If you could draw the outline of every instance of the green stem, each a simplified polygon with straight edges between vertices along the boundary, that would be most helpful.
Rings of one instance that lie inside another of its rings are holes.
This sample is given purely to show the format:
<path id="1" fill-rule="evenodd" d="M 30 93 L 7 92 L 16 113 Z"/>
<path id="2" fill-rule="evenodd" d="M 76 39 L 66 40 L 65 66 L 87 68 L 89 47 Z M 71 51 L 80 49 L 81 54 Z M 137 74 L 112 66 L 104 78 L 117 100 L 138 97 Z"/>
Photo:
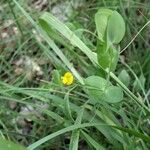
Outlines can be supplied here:
<path id="1" fill-rule="evenodd" d="M 8 0 L 8 4 L 11 12 L 13 16 L 19 30 L 22 36 L 22 40 L 24 37 L 24 36 L 23 32 L 21 28 L 21 26 L 15 13 L 13 9 L 13 5 L 11 4 L 10 0 Z"/>

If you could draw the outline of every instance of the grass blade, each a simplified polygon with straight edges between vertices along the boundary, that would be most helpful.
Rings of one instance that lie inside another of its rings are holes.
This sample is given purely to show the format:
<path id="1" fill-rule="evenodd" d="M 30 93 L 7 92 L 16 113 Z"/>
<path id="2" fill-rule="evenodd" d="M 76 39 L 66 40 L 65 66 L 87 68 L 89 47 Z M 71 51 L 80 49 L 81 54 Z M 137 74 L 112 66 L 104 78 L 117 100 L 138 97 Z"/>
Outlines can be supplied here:
<path id="1" fill-rule="evenodd" d="M 71 139 L 69 147 L 69 150 L 78 150 L 78 146 L 79 138 L 80 131 L 77 129 L 78 130 L 74 130 L 72 133 Z M 80 125 L 82 120 L 84 108 L 82 108 L 81 111 L 79 111 L 77 118 L 74 125 Z"/>
<path id="2" fill-rule="evenodd" d="M 90 136 L 86 133 L 86 132 L 82 131 L 81 132 L 86 140 L 97 150 L 104 150 L 106 149 L 97 142 Z"/>
<path id="3" fill-rule="evenodd" d="M 116 126 L 112 126 L 117 129 L 125 132 L 130 134 L 131 135 L 136 136 L 134 137 L 139 137 L 141 139 L 150 143 L 150 136 L 145 135 L 141 133 L 131 129 L 120 127 Z"/>
<path id="4" fill-rule="evenodd" d="M 67 132 L 72 131 L 76 129 L 88 127 L 95 126 L 103 126 L 107 124 L 102 124 L 88 123 L 83 123 L 85 124 L 74 125 L 64 128 L 56 132 L 44 137 L 45 138 L 43 138 L 32 144 L 28 146 L 28 150 L 32 150 L 36 148 L 42 144 L 48 141 L 49 140 L 50 140 L 58 136 Z"/>
<path id="5" fill-rule="evenodd" d="M 95 62 L 96 58 L 94 54 L 80 39 L 76 36 L 74 32 L 73 32 L 64 24 L 51 14 L 47 12 L 46 12 L 40 17 L 39 21 L 41 24 L 42 27 L 44 23 L 49 25 L 50 27 L 54 28 L 66 38 L 70 41 L 73 46 L 78 46 L 76 47 L 80 48 L 81 51 L 86 54 L 93 64 L 95 64 Z"/>

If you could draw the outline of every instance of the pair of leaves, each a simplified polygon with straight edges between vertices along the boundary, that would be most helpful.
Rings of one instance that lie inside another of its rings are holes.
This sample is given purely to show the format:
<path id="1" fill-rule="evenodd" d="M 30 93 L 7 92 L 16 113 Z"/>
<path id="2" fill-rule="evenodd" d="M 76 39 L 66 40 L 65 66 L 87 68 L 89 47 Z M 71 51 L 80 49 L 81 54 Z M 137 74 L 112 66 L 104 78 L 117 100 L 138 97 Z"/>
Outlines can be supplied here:
<path id="1" fill-rule="evenodd" d="M 123 37 L 125 33 L 125 25 L 124 21 L 122 17 L 117 11 L 113 11 L 109 9 L 98 9 L 100 10 L 96 13 L 95 18 L 96 27 L 98 34 L 99 39 L 103 42 L 105 42 L 115 44 L 119 44 Z"/>
<path id="2" fill-rule="evenodd" d="M 116 67 L 119 57 L 119 49 L 117 45 L 119 44 L 123 37 L 125 33 L 125 25 L 124 21 L 122 17 L 117 11 L 113 11 L 109 9 L 101 9 L 96 13 L 95 18 L 96 28 L 97 30 L 99 39 L 97 43 L 97 55 L 98 61 L 100 65 L 103 69 L 109 68 L 112 71 L 114 71 Z"/>
<path id="3" fill-rule="evenodd" d="M 109 103 L 116 103 L 122 101 L 123 97 L 123 92 L 121 88 L 120 87 L 111 85 L 108 81 L 98 76 L 91 76 L 85 79 L 86 91 L 88 95 L 89 95 L 91 99 L 95 101 L 97 104 L 100 100 L 105 101 Z"/>

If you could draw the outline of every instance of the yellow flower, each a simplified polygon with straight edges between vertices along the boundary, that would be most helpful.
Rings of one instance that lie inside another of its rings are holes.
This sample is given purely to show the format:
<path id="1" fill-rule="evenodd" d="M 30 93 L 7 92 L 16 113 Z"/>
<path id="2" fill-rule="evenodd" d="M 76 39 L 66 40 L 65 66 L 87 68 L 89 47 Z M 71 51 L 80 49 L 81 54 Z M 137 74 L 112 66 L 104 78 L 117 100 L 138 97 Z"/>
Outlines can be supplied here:
<path id="1" fill-rule="evenodd" d="M 74 79 L 74 78 L 71 72 L 67 72 L 64 74 L 65 75 L 61 77 L 62 83 L 65 85 L 71 85 L 73 83 Z"/>

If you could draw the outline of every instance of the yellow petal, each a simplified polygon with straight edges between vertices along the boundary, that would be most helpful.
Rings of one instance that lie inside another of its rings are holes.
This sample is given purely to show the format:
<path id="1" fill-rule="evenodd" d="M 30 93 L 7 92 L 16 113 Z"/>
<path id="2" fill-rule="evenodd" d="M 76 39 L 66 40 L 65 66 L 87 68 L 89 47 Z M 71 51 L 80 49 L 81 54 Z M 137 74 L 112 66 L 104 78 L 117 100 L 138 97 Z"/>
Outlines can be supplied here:
<path id="1" fill-rule="evenodd" d="M 73 83 L 74 79 L 74 78 L 71 72 L 66 72 L 62 78 L 61 76 L 62 83 L 66 85 L 71 85 Z"/>

